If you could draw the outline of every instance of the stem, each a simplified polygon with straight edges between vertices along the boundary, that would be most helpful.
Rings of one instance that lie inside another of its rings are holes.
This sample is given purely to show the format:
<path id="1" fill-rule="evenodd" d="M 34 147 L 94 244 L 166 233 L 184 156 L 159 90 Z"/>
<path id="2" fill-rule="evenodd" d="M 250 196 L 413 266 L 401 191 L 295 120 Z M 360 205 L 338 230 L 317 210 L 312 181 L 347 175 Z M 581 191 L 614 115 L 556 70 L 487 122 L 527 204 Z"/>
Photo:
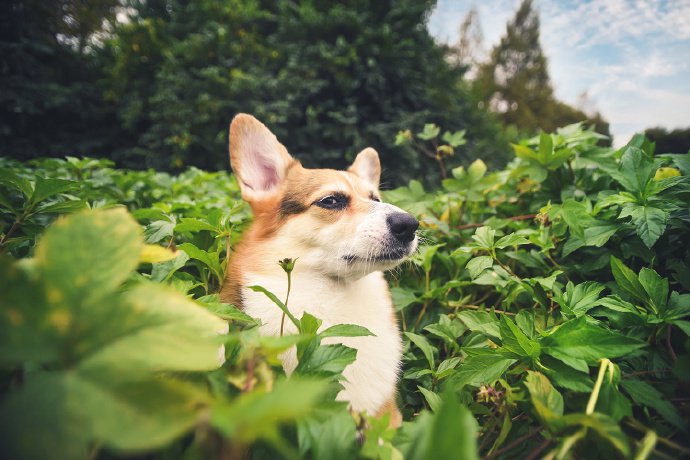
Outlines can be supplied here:
<path id="1" fill-rule="evenodd" d="M 604 376 L 608 367 L 612 366 L 612 362 L 605 358 L 600 361 L 601 362 L 597 378 L 594 387 L 587 405 L 585 413 L 589 415 L 593 413 L 597 402 L 599 393 L 602 385 Z"/>
<path id="2" fill-rule="evenodd" d="M 511 275 L 519 279 L 519 278 L 510 267 L 501 262 L 498 258 L 494 250 L 491 251 L 491 256 L 495 262 Z"/>
<path id="3" fill-rule="evenodd" d="M 526 434 L 516 439 L 502 448 L 495 451 L 483 457 L 482 456 L 482 460 L 488 460 L 492 458 L 496 457 L 504 453 L 521 444 L 531 438 L 539 434 L 541 430 L 541 427 L 532 430 Z"/>
<path id="4" fill-rule="evenodd" d="M 424 315 L 429 303 L 429 302 L 428 298 L 424 303 L 419 315 L 416 320 L 413 329 L 416 330 L 421 321 L 421 320 Z M 425 294 L 428 293 L 430 284 L 430 272 L 426 270 L 425 275 Z"/>
<path id="5" fill-rule="evenodd" d="M 22 218 L 17 218 L 14 222 L 10 228 L 7 233 L 0 238 L 0 252 L 4 251 L 4 246 L 6 242 L 17 229 L 18 229 L 22 222 Z"/>
<path id="6" fill-rule="evenodd" d="M 441 176 L 442 180 L 443 180 L 447 179 L 447 173 L 444 162 L 442 158 L 438 158 L 437 161 L 439 165 Z"/>
<path id="7" fill-rule="evenodd" d="M 288 306 L 288 302 L 291 288 L 291 272 L 287 272 L 287 289 L 286 298 L 284 304 L 287 310 Z M 284 311 L 281 320 L 280 335 L 282 338 L 284 330 L 284 325 L 286 314 Z"/>
<path id="8" fill-rule="evenodd" d="M 671 356 L 673 362 L 677 362 L 677 356 L 672 346 L 671 339 L 672 325 L 669 324 L 667 328 L 666 340 L 666 344 L 669 352 Z"/>
<path id="9" fill-rule="evenodd" d="M 247 376 L 243 388 L 242 392 L 248 392 L 252 390 L 253 386 L 254 372 L 255 364 L 254 359 L 254 355 L 247 361 Z"/>
<path id="10" fill-rule="evenodd" d="M 507 220 L 518 221 L 534 219 L 538 214 L 525 214 L 527 215 L 522 215 L 510 217 L 506 218 Z M 482 227 L 486 223 L 474 223 L 470 224 L 459 225 L 454 228 L 460 230 L 469 229 Z"/>
<path id="11" fill-rule="evenodd" d="M 552 440 L 550 439 L 545 439 L 542 443 L 525 458 L 525 460 L 532 460 L 536 459 L 540 455 L 542 451 L 548 447 L 552 442 Z"/>
<path id="12" fill-rule="evenodd" d="M 456 302 L 449 302 L 448 305 L 453 308 L 463 308 L 475 310 L 482 310 L 486 308 L 481 306 L 475 305 L 468 305 L 470 304 L 458 305 L 454 303 Z M 494 309 L 490 311 L 492 311 L 498 314 L 503 314 L 511 316 L 515 316 L 517 314 L 510 312 L 502 310 Z"/>
<path id="13" fill-rule="evenodd" d="M 657 439 L 658 443 L 663 444 L 670 448 L 678 451 L 686 455 L 690 455 L 690 449 L 687 448 L 665 438 L 658 435 Z M 646 432 L 650 430 L 646 426 L 634 419 L 626 418 L 624 421 L 628 426 L 632 428 L 642 432 Z"/>

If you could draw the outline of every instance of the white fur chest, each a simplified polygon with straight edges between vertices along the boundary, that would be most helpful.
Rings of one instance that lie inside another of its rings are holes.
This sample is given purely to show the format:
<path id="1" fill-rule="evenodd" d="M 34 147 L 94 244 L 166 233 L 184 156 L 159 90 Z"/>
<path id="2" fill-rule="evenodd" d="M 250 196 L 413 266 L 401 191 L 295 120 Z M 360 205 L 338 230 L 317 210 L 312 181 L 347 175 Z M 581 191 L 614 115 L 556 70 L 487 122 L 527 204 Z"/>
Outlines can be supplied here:
<path id="1" fill-rule="evenodd" d="M 292 276 L 292 284 L 288 308 L 299 319 L 305 310 L 323 321 L 320 331 L 336 324 L 356 324 L 368 328 L 375 336 L 334 338 L 324 339 L 323 343 L 342 343 L 357 350 L 357 360 L 345 369 L 344 389 L 338 396 L 339 400 L 349 401 L 354 411 L 365 411 L 373 416 L 394 394 L 400 366 L 402 347 L 399 330 L 394 321 L 394 312 L 388 291 L 388 286 L 381 272 L 374 272 L 354 282 L 338 283 L 328 279 L 295 270 Z M 282 311 L 263 294 L 244 288 L 242 292 L 245 313 L 262 320 L 261 333 L 268 335 L 279 335 Z M 284 301 L 287 288 L 286 274 L 280 272 L 280 276 L 245 274 L 245 286 L 261 285 Z M 281 357 L 284 369 L 289 373 L 293 371 L 297 364 L 295 351 L 292 350 Z M 285 323 L 285 333 L 296 333 L 294 325 L 286 318 Z"/>

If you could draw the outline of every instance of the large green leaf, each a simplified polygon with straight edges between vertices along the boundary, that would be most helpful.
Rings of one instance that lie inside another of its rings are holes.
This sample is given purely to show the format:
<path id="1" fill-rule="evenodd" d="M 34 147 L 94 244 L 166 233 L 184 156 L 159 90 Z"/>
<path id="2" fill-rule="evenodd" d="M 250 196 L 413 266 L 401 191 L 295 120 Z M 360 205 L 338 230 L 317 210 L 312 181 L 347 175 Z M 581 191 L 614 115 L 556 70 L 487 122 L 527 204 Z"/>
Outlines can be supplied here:
<path id="1" fill-rule="evenodd" d="M 421 349 L 428 363 L 430 369 L 434 370 L 435 366 L 433 347 L 424 336 L 408 332 L 403 333 L 416 345 Z"/>
<path id="2" fill-rule="evenodd" d="M 394 443 L 401 451 L 405 459 L 417 460 L 432 459 L 450 459 L 473 460 L 478 458 L 476 436 L 478 429 L 477 423 L 468 409 L 459 403 L 451 392 L 445 392 L 435 413 L 424 412 L 412 422 L 406 422 L 396 436 Z"/>
<path id="3" fill-rule="evenodd" d="M 514 322 L 506 317 L 506 315 L 502 315 L 500 319 L 500 328 L 503 347 L 523 357 L 538 358 L 540 351 L 540 344 L 535 340 L 529 339 L 522 330 L 520 330 Z"/>
<path id="4" fill-rule="evenodd" d="M 641 380 L 633 379 L 626 379 L 621 381 L 621 385 L 627 394 L 628 393 L 635 403 L 650 407 L 656 410 L 665 420 L 681 430 L 687 429 L 687 420 L 683 420 L 675 406 L 666 399 L 658 390 L 648 383 Z"/>
<path id="5" fill-rule="evenodd" d="M 657 168 L 653 159 L 640 148 L 633 146 L 628 146 L 623 153 L 618 170 L 608 171 L 614 179 L 629 192 L 641 194 L 645 189 L 648 182 L 652 179 Z"/>
<path id="6" fill-rule="evenodd" d="M 668 218 L 668 213 L 665 211 L 656 207 L 636 204 L 626 204 L 622 209 L 619 218 L 631 217 L 636 232 L 648 248 L 651 248 L 665 231 Z"/>
<path id="7" fill-rule="evenodd" d="M 235 400 L 214 407 L 211 419 L 212 425 L 225 435 L 237 442 L 247 445 L 259 438 L 274 442 L 279 436 L 279 428 L 282 424 L 300 419 L 314 412 L 317 404 L 327 389 L 327 383 L 320 381 L 293 377 L 287 380 L 278 380 L 271 391 L 256 390 L 252 392 L 243 394 Z"/>
<path id="8" fill-rule="evenodd" d="M 121 305 L 118 309 L 118 321 L 122 326 L 115 324 L 113 333 L 103 338 L 103 342 L 95 344 L 88 356 L 80 363 L 80 368 L 98 373 L 107 372 L 170 371 L 177 370 L 181 371 L 208 370 L 217 368 L 219 364 L 218 350 L 220 342 L 216 336 L 227 328 L 227 324 L 222 320 L 179 293 L 166 287 L 143 283 L 124 293 Z M 90 326 L 96 331 L 98 323 Z"/>
<path id="9" fill-rule="evenodd" d="M 552 385 L 548 378 L 539 372 L 528 371 L 528 374 L 524 381 L 529 392 L 531 401 L 538 415 L 547 425 L 555 419 L 563 415 L 564 405 L 563 397 Z"/>
<path id="10" fill-rule="evenodd" d="M 88 376 L 78 372 L 59 372 L 32 376 L 21 389 L 11 394 L 0 404 L 0 421 L 3 452 L 11 458 L 20 459 L 49 459 L 84 458 L 91 442 L 98 442 L 115 449 L 135 451 L 163 446 L 190 429 L 196 422 L 199 408 L 208 402 L 208 397 L 190 385 L 168 380 L 152 379 L 124 382 L 97 375 Z"/>
<path id="11" fill-rule="evenodd" d="M 458 371 L 447 380 L 447 385 L 451 385 L 451 387 L 461 389 L 463 386 L 468 385 L 477 387 L 482 384 L 491 384 L 503 375 L 508 368 L 518 360 L 510 358 L 491 350 L 482 349 L 482 353 L 468 355 L 464 362 L 459 365 Z"/>
<path id="12" fill-rule="evenodd" d="M 45 179 L 40 176 L 36 178 L 34 189 L 29 202 L 33 205 L 37 204 L 46 199 L 52 196 L 77 188 L 78 184 L 73 181 L 61 179 L 52 179 L 54 178 Z"/>
<path id="13" fill-rule="evenodd" d="M 36 263 L 43 276 L 47 297 L 50 303 L 79 311 L 81 306 L 93 301 L 107 297 L 130 276 L 131 272 L 137 267 L 140 253 L 143 246 L 141 228 L 122 207 L 108 210 L 82 212 L 59 220 L 46 231 L 36 250 Z"/>
<path id="14" fill-rule="evenodd" d="M 610 262 L 612 273 L 620 289 L 636 300 L 643 303 L 647 301 L 647 294 L 639 280 L 637 275 L 630 269 L 619 259 L 611 255 Z"/>
<path id="15" fill-rule="evenodd" d="M 485 311 L 475 311 L 465 310 L 458 313 L 458 318 L 472 331 L 480 332 L 490 337 L 501 339 L 501 336 L 499 321 L 495 315 Z"/>
<path id="16" fill-rule="evenodd" d="M 561 355 L 584 360 L 592 365 L 602 358 L 614 358 L 625 355 L 645 346 L 645 342 L 607 329 L 599 325 L 590 324 L 583 315 L 582 317 L 568 321 L 557 328 L 549 335 L 543 339 L 541 345 L 544 352 L 557 358 Z"/>

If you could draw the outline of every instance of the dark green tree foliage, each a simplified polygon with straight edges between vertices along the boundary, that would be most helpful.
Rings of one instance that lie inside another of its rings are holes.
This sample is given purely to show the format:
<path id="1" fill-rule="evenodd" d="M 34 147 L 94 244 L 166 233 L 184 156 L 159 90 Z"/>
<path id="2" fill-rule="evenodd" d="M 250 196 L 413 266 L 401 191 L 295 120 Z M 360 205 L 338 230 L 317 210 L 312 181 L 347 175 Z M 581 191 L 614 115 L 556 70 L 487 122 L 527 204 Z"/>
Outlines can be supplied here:
<path id="1" fill-rule="evenodd" d="M 102 153 L 113 124 L 112 110 L 103 105 L 97 83 L 101 75 L 93 50 L 89 45 L 92 36 L 102 28 L 104 22 L 113 17 L 118 1 L 104 0 L 85 2 L 74 0 L 8 0 L 0 6 L 0 128 L 0 154 L 25 159 L 41 156 Z"/>
<path id="2" fill-rule="evenodd" d="M 608 124 L 597 114 L 591 118 L 582 112 L 559 101 L 555 97 L 548 71 L 548 63 L 540 44 L 540 22 L 538 12 L 533 8 L 532 0 L 523 0 L 513 19 L 507 24 L 506 31 L 499 44 L 495 46 L 488 61 L 480 67 L 474 87 L 475 91 L 490 110 L 498 114 L 505 125 L 515 125 L 519 130 L 529 133 L 533 133 L 539 130 L 552 131 L 560 126 L 585 120 L 596 126 L 599 132 L 608 134 Z"/>
<path id="3" fill-rule="evenodd" d="M 690 128 L 669 130 L 659 127 L 645 129 L 645 136 L 647 137 L 656 144 L 656 151 L 660 152 L 685 153 L 690 152 Z"/>
<path id="4" fill-rule="evenodd" d="M 497 130 L 486 114 L 482 114 L 461 82 L 462 70 L 448 65 L 424 25 L 434 2 L 322 1 L 289 1 L 267 2 L 237 0 L 227 3 L 204 1 L 190 2 L 167 1 L 132 2 L 135 13 L 129 23 L 120 24 L 106 50 L 112 61 L 108 98 L 118 103 L 120 119 L 126 131 L 116 157 L 122 164 L 168 168 L 192 164 L 208 168 L 227 168 L 227 124 L 237 112 L 251 112 L 267 124 L 288 148 L 308 166 L 343 167 L 360 149 L 370 145 L 380 150 L 389 179 L 394 181 L 435 172 L 435 165 L 405 150 L 387 151 L 400 127 L 421 128 L 424 120 L 433 120 L 453 130 L 471 126 L 468 151 L 489 158 L 498 158 Z"/>

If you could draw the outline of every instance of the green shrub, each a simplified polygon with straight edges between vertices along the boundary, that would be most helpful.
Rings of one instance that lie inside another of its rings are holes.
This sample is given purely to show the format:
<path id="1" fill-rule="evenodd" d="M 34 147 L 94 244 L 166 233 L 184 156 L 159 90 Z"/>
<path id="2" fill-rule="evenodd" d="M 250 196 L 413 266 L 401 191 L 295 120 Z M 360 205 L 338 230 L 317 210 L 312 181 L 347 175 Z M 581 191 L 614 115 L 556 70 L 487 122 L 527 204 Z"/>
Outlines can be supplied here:
<path id="1" fill-rule="evenodd" d="M 551 455 L 560 458 L 678 458 L 690 452 L 686 439 L 688 404 L 684 391 L 690 378 L 690 214 L 690 155 L 654 155 L 654 146 L 639 135 L 620 151 L 596 146 L 600 136 L 578 124 L 514 144 L 515 157 L 505 170 L 489 171 L 481 160 L 449 171 L 439 190 L 427 191 L 418 181 L 385 193 L 385 198 L 419 216 L 425 243 L 416 255 L 389 277 L 406 347 L 398 401 L 406 423 L 395 431 L 385 421 L 349 413 L 343 403 L 334 401 L 343 368 L 355 359 L 355 351 L 342 345 L 321 345 L 323 336 L 368 334 L 364 329 L 346 325 L 319 331 L 320 320 L 308 314 L 296 319 L 299 336 L 259 337 L 255 320 L 217 298 L 228 255 L 251 217 L 231 175 L 190 169 L 178 175 L 112 169 L 108 162 L 88 159 L 47 160 L 26 165 L 0 159 L 0 271 L 0 419 L 3 450 L 13 458 L 107 458 L 145 454 L 150 458 L 191 458 L 240 457 L 250 448 L 255 458 L 520 458 Z M 286 379 L 277 355 L 295 345 L 301 362 L 295 374 Z M 437 152 L 431 127 L 410 146 Z M 453 147 L 461 138 L 450 133 L 442 141 Z M 225 363 L 219 367 L 218 352 L 224 344 Z"/>

